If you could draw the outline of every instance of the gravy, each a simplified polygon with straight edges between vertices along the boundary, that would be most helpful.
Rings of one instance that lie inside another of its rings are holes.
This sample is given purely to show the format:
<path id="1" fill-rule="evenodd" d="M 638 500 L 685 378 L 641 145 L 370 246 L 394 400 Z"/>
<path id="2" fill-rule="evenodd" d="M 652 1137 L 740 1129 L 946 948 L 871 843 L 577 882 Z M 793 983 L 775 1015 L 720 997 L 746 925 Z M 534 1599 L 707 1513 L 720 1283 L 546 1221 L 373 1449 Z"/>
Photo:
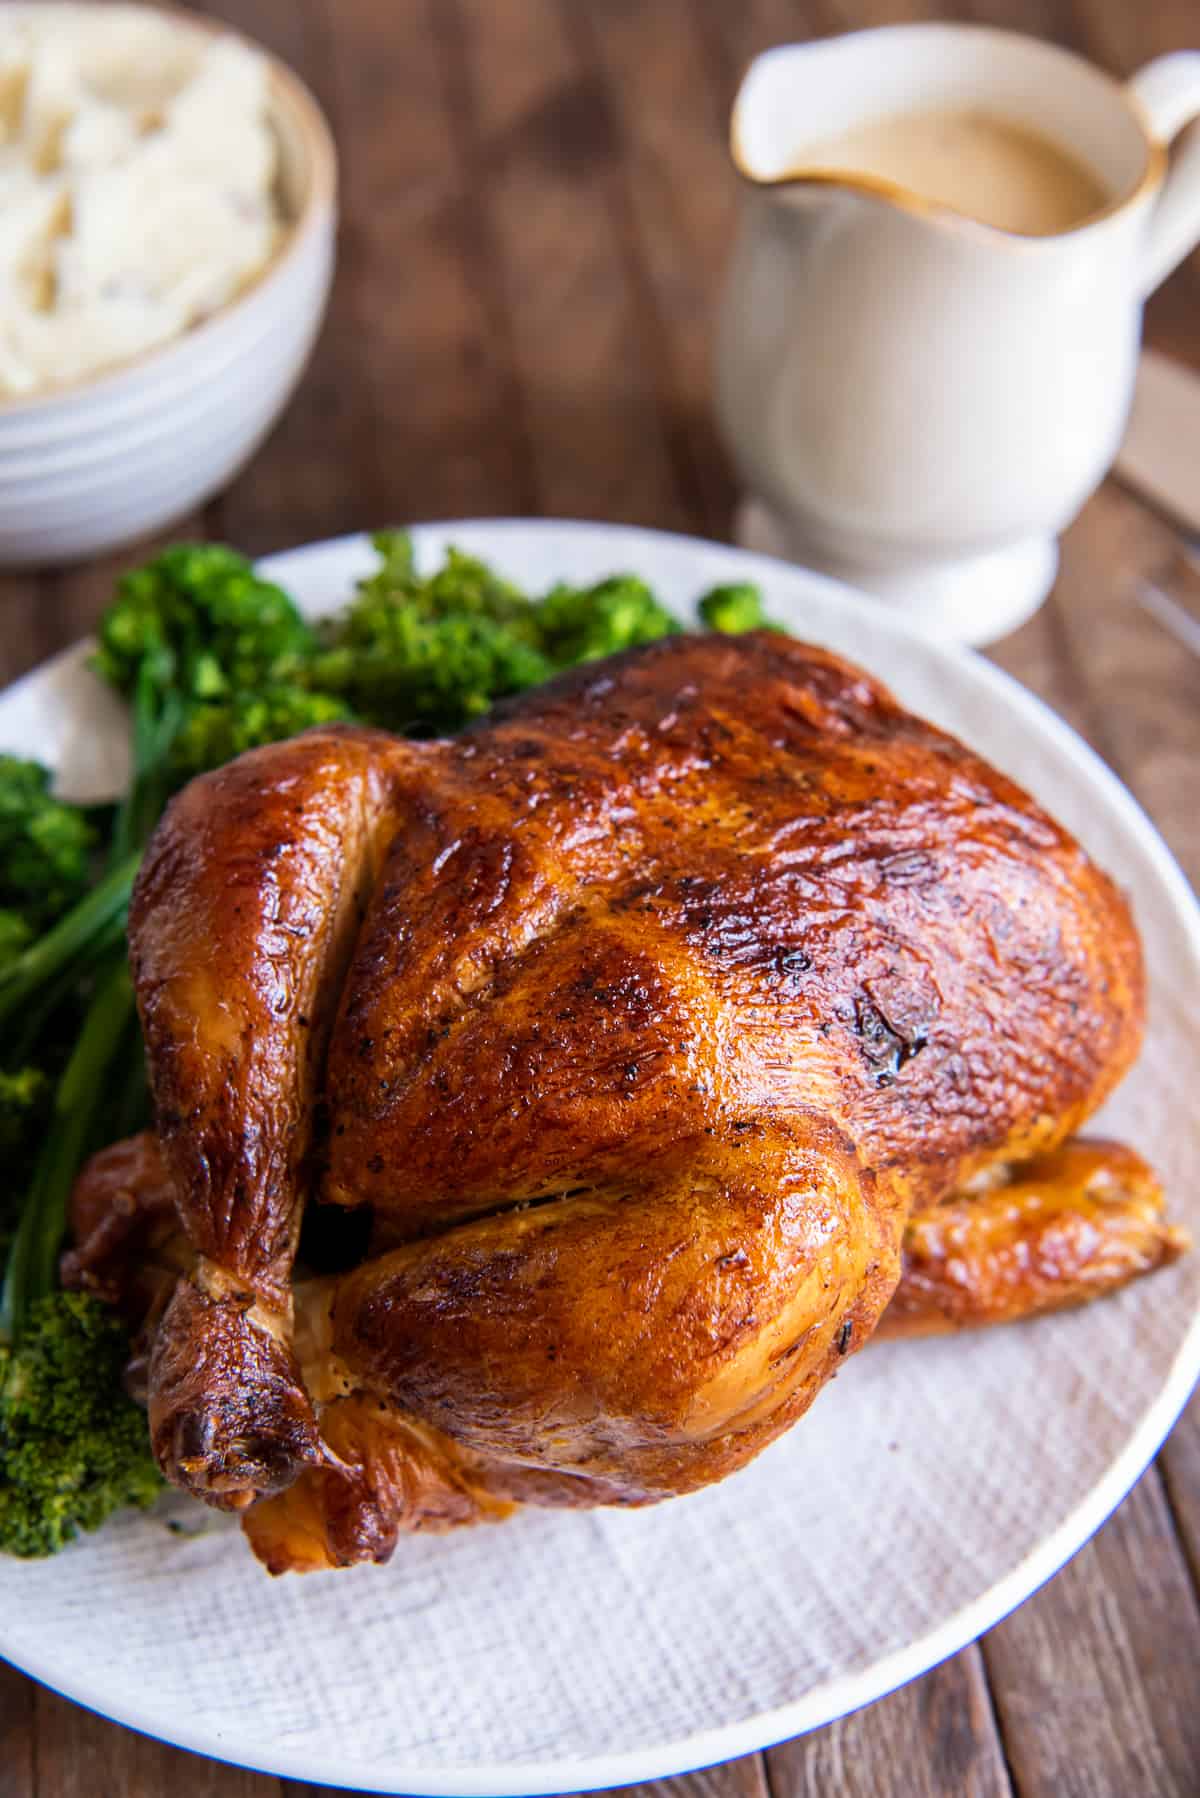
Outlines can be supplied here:
<path id="1" fill-rule="evenodd" d="M 972 110 L 931 110 L 877 119 L 819 143 L 805 153 L 796 173 L 827 171 L 882 178 L 925 199 L 1002 230 L 1028 235 L 1049 235 L 1067 230 L 1104 207 L 1110 196 L 1095 175 L 1074 157 L 1034 131 L 986 113 Z"/>

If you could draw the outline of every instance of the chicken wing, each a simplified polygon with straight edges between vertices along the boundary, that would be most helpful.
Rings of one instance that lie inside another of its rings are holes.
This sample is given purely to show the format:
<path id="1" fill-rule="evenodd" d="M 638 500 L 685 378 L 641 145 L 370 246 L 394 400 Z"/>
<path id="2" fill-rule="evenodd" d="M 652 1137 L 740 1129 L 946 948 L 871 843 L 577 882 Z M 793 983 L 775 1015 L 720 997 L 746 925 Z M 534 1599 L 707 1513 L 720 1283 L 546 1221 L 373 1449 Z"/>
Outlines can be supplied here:
<path id="1" fill-rule="evenodd" d="M 1190 1246 L 1187 1233 L 1165 1221 L 1162 1187 L 1148 1165 L 1131 1148 L 1103 1139 L 1076 1139 L 1020 1168 L 997 1170 L 1001 1178 L 982 1193 L 961 1195 L 912 1215 L 904 1233 L 901 1279 L 878 1329 L 881 1337 L 928 1335 L 1022 1318 L 1083 1303 L 1177 1259 Z"/>

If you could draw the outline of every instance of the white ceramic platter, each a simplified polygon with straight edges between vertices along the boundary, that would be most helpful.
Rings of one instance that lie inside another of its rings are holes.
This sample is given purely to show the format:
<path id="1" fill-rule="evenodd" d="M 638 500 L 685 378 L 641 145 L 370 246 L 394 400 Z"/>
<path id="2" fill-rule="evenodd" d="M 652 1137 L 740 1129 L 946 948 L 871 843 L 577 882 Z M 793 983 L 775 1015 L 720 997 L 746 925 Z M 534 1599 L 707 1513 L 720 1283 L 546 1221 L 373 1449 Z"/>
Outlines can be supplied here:
<path id="1" fill-rule="evenodd" d="M 500 1527 L 403 1542 L 389 1568 L 270 1581 L 230 1526 L 183 1539 L 153 1517 L 127 1516 L 47 1564 L 0 1561 L 0 1652 L 38 1678 L 121 1722 L 202 1752 L 285 1775 L 384 1792 L 430 1794 L 569 1792 L 661 1776 L 750 1750 L 825 1723 L 921 1673 L 1006 1615 L 1077 1550 L 1136 1480 L 1178 1413 L 1200 1368 L 1200 1254 L 1090 1310 L 960 1339 L 867 1347 L 790 1435 L 725 1485 L 643 1513 L 528 1514 Z M 1200 913 L 1179 871 L 1135 802 L 1083 743 L 1035 699 L 979 658 L 918 640 L 871 603 L 801 570 L 719 546 L 630 528 L 512 521 L 453 524 L 415 533 L 423 565 L 454 541 L 532 589 L 634 569 L 682 613 L 709 584 L 747 577 L 762 583 L 772 613 L 799 634 L 849 654 L 886 679 L 909 704 L 965 738 L 1033 790 L 1131 891 L 1147 948 L 1152 993 L 1148 1050 L 1099 1122 L 1151 1151 L 1169 1186 L 1174 1214 L 1200 1232 L 1200 1118 L 1194 1100 L 1200 985 Z M 0 744 L 58 763 L 68 792 L 109 793 L 122 776 L 122 719 L 74 650 L 0 697 Z M 373 556 L 358 538 L 275 557 L 267 567 L 315 614 L 340 605 Z"/>

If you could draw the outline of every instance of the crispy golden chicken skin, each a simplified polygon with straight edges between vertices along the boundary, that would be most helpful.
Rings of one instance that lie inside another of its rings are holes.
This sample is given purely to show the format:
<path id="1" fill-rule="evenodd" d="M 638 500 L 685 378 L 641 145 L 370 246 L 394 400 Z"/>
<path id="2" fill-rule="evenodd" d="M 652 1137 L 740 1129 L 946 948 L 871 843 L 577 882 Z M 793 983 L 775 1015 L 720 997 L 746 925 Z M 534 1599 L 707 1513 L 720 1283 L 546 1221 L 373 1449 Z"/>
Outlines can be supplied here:
<path id="1" fill-rule="evenodd" d="M 933 1334 L 1017 1319 L 1082 1303 L 1174 1261 L 1189 1247 L 1186 1233 L 1165 1221 L 1162 1188 L 1149 1166 L 1128 1147 L 1105 1139 L 1077 1139 L 1016 1169 L 1006 1170 L 988 1191 L 960 1196 L 911 1216 L 904 1235 L 901 1279 L 877 1334 L 884 1337 Z"/>
<path id="2" fill-rule="evenodd" d="M 831 654 L 767 634 L 678 638 L 560 677 L 456 740 L 421 745 L 343 727 L 250 754 L 188 787 L 159 826 L 135 894 L 129 931 L 163 1154 L 191 1255 L 153 1335 L 148 1384 L 153 1443 L 169 1478 L 247 1517 L 251 1538 L 273 1568 L 382 1557 L 406 1517 L 436 1527 L 518 1503 L 643 1503 L 702 1485 L 739 1467 L 802 1413 L 845 1356 L 872 1335 L 901 1275 L 906 1224 L 996 1165 L 1052 1153 L 1097 1106 L 1137 1053 L 1144 1008 L 1140 948 L 1126 905 L 1112 883 L 1022 791 L 955 741 L 911 716 L 876 682 Z M 294 1299 L 291 1276 L 300 1212 L 308 1198 L 371 1210 L 373 1252 L 348 1274 Z M 451 1499 L 417 1470 L 450 1467 Z M 359 1491 L 360 1535 L 344 1514 Z"/>
<path id="3" fill-rule="evenodd" d="M 1089 1301 L 1173 1261 L 1189 1246 L 1186 1234 L 1164 1221 L 1162 1189 L 1147 1165 L 1126 1146 L 1102 1139 L 1077 1139 L 1030 1163 L 1010 1168 L 996 1163 L 977 1191 L 957 1194 L 912 1215 L 905 1230 L 901 1278 L 872 1340 L 950 1332 L 1023 1318 Z M 242 1525 L 257 1555 L 272 1572 L 326 1569 L 390 1557 L 401 1532 L 437 1531 L 508 1516 L 517 1501 L 558 1506 L 598 1502 L 595 1483 L 498 1466 L 383 1400 L 349 1388 L 348 1372 L 332 1351 L 332 1313 L 339 1282 L 310 1278 L 294 1288 L 296 1335 L 305 1378 L 320 1411 L 325 1461 L 305 1469 L 289 1488 L 246 1509 Z M 64 1281 L 117 1303 L 140 1334 L 131 1365 L 132 1385 L 143 1390 L 145 1344 L 156 1328 L 164 1295 L 195 1257 L 177 1221 L 171 1228 L 172 1189 L 155 1135 L 147 1132 L 93 1156 L 73 1195 L 72 1227 L 78 1246 L 64 1258 Z"/>

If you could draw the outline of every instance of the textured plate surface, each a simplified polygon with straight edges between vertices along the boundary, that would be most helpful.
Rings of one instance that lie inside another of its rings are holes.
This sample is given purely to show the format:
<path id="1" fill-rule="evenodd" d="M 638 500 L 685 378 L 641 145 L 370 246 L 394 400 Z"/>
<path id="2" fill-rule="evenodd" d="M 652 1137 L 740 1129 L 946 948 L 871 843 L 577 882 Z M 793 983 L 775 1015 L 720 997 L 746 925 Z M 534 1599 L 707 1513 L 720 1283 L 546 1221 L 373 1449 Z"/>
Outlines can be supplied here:
<path id="1" fill-rule="evenodd" d="M 917 1675 L 989 1626 L 1048 1578 L 1103 1520 L 1152 1456 L 1200 1371 L 1200 1254 L 1088 1311 L 958 1340 L 884 1345 L 857 1356 L 791 1434 L 725 1485 L 644 1513 L 529 1514 L 503 1526 L 402 1543 L 390 1567 L 270 1582 L 228 1525 L 185 1539 L 153 1517 L 124 1518 L 47 1564 L 0 1563 L 0 1654 L 84 1704 L 181 1745 L 282 1774 L 395 1793 L 533 1793 L 624 1783 L 689 1768 L 817 1726 Z M 772 613 L 798 634 L 848 654 L 887 680 L 907 703 L 963 737 L 1031 789 L 1131 891 L 1146 945 L 1152 989 L 1150 1039 L 1143 1058 L 1098 1123 L 1150 1151 L 1168 1182 L 1174 1214 L 1200 1234 L 1200 1117 L 1193 1099 L 1200 995 L 1200 914 L 1182 876 L 1135 802 L 1081 741 L 1038 701 L 979 658 L 917 640 L 870 603 L 804 571 L 713 544 L 612 526 L 495 521 L 424 528 L 415 534 L 423 565 L 454 541 L 532 588 L 635 569 L 682 613 L 708 584 L 747 577 L 762 582 Z M 106 796 L 123 775 L 120 713 L 71 650 L 0 697 L 0 743 L 57 763 L 65 791 Z M 337 607 L 374 557 L 357 538 L 295 551 L 267 565 L 315 613 Z"/>

